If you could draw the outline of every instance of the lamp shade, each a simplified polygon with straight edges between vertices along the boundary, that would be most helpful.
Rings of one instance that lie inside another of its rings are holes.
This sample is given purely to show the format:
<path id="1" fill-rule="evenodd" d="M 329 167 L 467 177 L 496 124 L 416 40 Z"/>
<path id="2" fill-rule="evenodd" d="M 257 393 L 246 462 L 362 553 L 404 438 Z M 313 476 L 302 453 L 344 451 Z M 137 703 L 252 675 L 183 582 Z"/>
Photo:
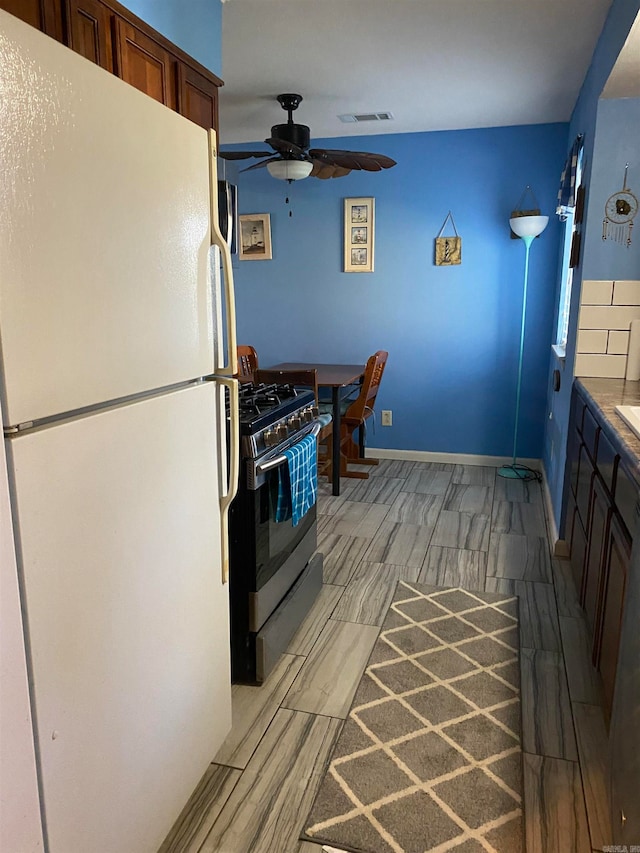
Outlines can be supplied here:
<path id="1" fill-rule="evenodd" d="M 516 235 L 521 238 L 530 237 L 537 237 L 543 232 L 547 225 L 549 220 L 549 216 L 536 215 L 528 216 L 513 217 L 509 220 L 511 228 Z"/>
<path id="2" fill-rule="evenodd" d="M 267 168 L 271 176 L 278 179 L 290 181 L 299 180 L 308 177 L 313 168 L 313 164 L 307 161 L 293 160 L 276 160 L 267 164 Z"/>

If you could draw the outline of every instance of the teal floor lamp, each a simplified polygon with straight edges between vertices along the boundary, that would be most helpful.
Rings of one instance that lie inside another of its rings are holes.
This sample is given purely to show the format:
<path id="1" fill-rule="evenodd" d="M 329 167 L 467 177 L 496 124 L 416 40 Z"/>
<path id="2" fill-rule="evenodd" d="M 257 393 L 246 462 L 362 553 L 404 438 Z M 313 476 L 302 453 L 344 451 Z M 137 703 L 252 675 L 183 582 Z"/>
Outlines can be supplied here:
<path id="1" fill-rule="evenodd" d="M 498 469 L 499 476 L 506 478 L 526 480 L 537 479 L 539 475 L 528 467 L 516 464 L 518 427 L 520 403 L 524 340 L 526 313 L 529 259 L 530 248 L 533 240 L 543 232 L 548 223 L 549 216 L 533 215 L 522 215 L 510 219 L 510 225 L 513 232 L 522 239 L 525 245 L 525 256 L 524 281 L 519 357 L 513 446 L 513 458 L 511 464 L 503 466 Z"/>

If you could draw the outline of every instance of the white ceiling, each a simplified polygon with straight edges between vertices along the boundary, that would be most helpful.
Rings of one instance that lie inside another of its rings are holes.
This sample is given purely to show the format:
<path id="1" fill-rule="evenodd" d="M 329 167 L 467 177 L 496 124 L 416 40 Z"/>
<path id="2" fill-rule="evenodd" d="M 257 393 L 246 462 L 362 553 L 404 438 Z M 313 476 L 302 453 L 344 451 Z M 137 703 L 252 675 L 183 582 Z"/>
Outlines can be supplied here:
<path id="1" fill-rule="evenodd" d="M 294 119 L 311 127 L 312 138 L 473 128 L 568 121 L 612 0 L 225 0 L 223 7 L 222 74 L 225 84 L 220 93 L 220 122 L 222 143 L 258 141 L 269 135 L 271 125 L 287 120 L 275 97 L 280 92 L 298 92 L 305 98 Z M 347 124 L 338 121 L 338 114 L 392 111 L 394 121 Z"/>
<path id="2" fill-rule="evenodd" d="M 640 12 L 631 29 L 602 93 L 602 97 L 609 98 L 640 98 Z"/>

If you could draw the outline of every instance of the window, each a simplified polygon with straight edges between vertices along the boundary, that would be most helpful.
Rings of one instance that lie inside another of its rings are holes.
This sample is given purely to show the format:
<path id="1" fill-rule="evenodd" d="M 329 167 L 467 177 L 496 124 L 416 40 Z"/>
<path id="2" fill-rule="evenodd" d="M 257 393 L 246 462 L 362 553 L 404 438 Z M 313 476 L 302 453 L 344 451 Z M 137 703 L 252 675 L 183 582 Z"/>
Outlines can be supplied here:
<path id="1" fill-rule="evenodd" d="M 574 213 L 573 209 L 566 214 L 565 224 L 561 273 L 560 295 L 558 311 L 556 338 L 556 346 L 564 350 L 566 348 L 568 329 L 572 286 L 573 270 L 570 266 L 570 257 L 574 228 Z"/>
<path id="2" fill-rule="evenodd" d="M 572 288 L 573 270 L 578 261 L 576 254 L 572 249 L 578 244 L 582 223 L 583 210 L 576 215 L 575 199 L 578 193 L 572 191 L 569 205 L 562 205 L 558 207 L 557 212 L 565 225 L 562 253 L 561 276 L 556 333 L 556 345 L 555 350 L 558 355 L 564 356 L 566 349 Z M 573 184 L 575 188 L 581 188 L 583 168 L 583 159 L 582 136 L 575 141 L 579 146 L 575 152 L 575 180 Z M 574 155 L 573 151 L 570 158 Z"/>

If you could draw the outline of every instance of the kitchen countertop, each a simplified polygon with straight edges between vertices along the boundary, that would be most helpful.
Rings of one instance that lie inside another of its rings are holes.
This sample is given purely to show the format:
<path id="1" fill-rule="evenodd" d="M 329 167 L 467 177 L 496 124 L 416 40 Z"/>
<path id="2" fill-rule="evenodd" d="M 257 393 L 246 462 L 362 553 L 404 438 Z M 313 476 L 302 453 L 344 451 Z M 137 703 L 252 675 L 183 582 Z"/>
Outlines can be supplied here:
<path id="1" fill-rule="evenodd" d="M 640 406 L 640 381 L 629 381 L 621 379 L 595 378 L 576 378 L 576 386 L 600 416 L 601 425 L 608 439 L 624 461 L 630 473 L 640 486 L 640 440 L 614 409 L 618 405 L 629 405 Z"/>

